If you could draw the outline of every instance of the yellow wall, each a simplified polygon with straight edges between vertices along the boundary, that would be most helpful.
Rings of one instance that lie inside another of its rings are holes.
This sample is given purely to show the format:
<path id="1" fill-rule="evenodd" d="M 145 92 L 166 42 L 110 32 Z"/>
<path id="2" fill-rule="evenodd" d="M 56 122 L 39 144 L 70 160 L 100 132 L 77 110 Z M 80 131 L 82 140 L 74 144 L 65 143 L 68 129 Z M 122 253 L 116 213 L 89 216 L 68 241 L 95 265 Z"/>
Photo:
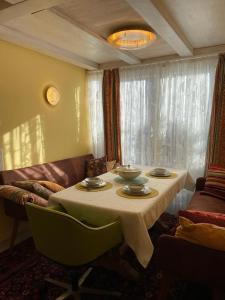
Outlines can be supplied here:
<path id="1" fill-rule="evenodd" d="M 11 169 L 55 160 L 90 153 L 90 144 L 88 130 L 88 121 L 87 104 L 85 98 L 85 83 L 86 75 L 85 70 L 27 49 L 1 41 L 0 42 L 0 148 L 3 148 L 5 169 Z M 51 107 L 44 99 L 44 92 L 49 85 L 56 86 L 61 95 L 61 99 L 59 103 L 56 107 Z M 11 229 L 10 221 L 3 214 L 0 202 L 0 240 L 7 238 Z"/>

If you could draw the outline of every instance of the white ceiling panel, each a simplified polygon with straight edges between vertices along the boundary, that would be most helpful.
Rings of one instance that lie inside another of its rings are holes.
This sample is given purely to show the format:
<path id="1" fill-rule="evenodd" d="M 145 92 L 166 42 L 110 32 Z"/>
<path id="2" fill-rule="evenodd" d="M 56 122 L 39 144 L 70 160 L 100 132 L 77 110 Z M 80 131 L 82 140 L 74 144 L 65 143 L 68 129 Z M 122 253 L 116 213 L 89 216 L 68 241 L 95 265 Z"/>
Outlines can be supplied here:
<path id="1" fill-rule="evenodd" d="M 165 42 L 161 39 L 158 39 L 152 44 L 148 47 L 138 50 L 139 51 L 135 50 L 131 51 L 131 53 L 141 59 L 146 59 L 154 57 L 163 56 L 174 54 L 175 54 L 175 51 Z"/>
<path id="2" fill-rule="evenodd" d="M 88 69 L 94 69 L 100 66 L 111 66 L 128 64 L 139 64 L 153 59 L 157 60 L 172 56 L 179 57 L 187 56 L 210 55 L 221 52 L 225 52 L 225 0 L 95 0 L 0 0 L 0 38 L 15 43 L 78 65 Z M 151 45 L 143 49 L 132 51 L 124 51 L 115 48 L 106 41 L 107 36 L 116 30 L 133 27 L 147 27 L 152 26 L 157 35 L 157 40 Z"/>
<path id="3" fill-rule="evenodd" d="M 162 4 L 173 18 L 191 43 L 194 48 L 207 47 L 217 45 L 225 44 L 225 0 L 190 0 L 186 1 L 182 0 L 152 0 L 153 2 Z"/>
<path id="4" fill-rule="evenodd" d="M 13 28 L 20 31 L 32 36 L 38 39 L 46 41 L 51 44 L 75 53 L 93 61 L 99 63 L 103 63 L 112 59 L 116 61 L 117 57 L 113 50 L 107 48 L 95 39 L 92 39 L 84 34 L 81 34 L 79 30 L 75 27 L 69 24 L 62 19 L 59 18 L 50 12 L 46 10 L 34 15 L 25 16 L 6 23 L 7 27 Z"/>

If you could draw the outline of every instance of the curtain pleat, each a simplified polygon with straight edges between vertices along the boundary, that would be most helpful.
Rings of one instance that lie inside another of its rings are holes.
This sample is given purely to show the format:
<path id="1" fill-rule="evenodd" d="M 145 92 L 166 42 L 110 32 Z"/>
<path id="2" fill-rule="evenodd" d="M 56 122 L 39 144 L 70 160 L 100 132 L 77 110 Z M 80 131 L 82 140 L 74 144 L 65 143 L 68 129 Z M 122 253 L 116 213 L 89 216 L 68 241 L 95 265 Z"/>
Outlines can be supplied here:
<path id="1" fill-rule="evenodd" d="M 225 167 L 225 54 L 220 54 L 219 58 L 216 72 L 214 90 L 212 110 L 210 126 L 209 138 L 208 149 L 208 157 L 207 166 L 214 164 Z"/>
<path id="2" fill-rule="evenodd" d="M 108 160 L 116 160 L 117 162 L 121 162 L 121 142 L 120 119 L 120 86 L 119 69 L 114 69 L 112 70 L 105 70 L 103 76 L 103 84 L 102 88 L 103 100 L 104 124 L 105 146 L 105 152 Z"/>

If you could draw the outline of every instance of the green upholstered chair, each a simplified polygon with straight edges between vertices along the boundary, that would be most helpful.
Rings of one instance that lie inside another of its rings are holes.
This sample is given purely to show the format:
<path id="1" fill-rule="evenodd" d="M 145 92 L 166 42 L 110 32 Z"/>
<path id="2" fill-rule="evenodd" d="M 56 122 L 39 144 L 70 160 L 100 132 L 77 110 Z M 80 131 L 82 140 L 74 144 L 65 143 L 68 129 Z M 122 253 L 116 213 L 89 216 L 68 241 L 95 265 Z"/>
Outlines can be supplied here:
<path id="1" fill-rule="evenodd" d="M 77 267 L 86 265 L 89 266 L 98 258 L 122 242 L 122 236 L 120 222 L 116 220 L 116 221 L 101 227 L 94 227 L 85 224 L 76 219 L 65 212 L 62 207 L 58 206 L 52 207 L 41 207 L 31 203 L 26 203 L 26 210 L 36 248 L 40 253 L 56 262 L 66 266 L 71 270 L 77 270 Z M 67 289 L 66 292 L 56 299 L 60 300 L 64 299 L 70 295 L 74 295 L 75 299 L 79 299 L 81 293 L 90 293 L 120 296 L 120 293 L 107 291 L 90 289 L 82 287 L 82 284 L 92 269 L 87 267 L 86 271 L 80 278 L 75 271 L 71 277 L 72 284 L 71 285 L 53 280 L 49 278 L 45 280 Z"/>

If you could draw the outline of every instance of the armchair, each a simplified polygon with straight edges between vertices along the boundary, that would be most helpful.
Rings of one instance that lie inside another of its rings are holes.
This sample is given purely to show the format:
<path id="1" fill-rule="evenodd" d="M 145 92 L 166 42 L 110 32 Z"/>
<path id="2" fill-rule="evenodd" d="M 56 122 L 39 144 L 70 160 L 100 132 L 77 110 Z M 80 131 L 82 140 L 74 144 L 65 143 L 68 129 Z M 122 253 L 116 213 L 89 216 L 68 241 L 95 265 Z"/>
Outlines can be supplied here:
<path id="1" fill-rule="evenodd" d="M 31 203 L 26 203 L 26 211 L 36 247 L 39 252 L 54 261 L 66 266 L 70 269 L 76 271 L 77 267 L 90 265 L 98 258 L 122 242 L 122 235 L 119 221 L 116 221 L 101 227 L 92 227 L 83 223 L 69 215 L 59 206 L 53 207 L 41 207 Z M 77 272 L 71 272 L 71 278 L 72 284 L 68 285 L 51 279 L 47 279 L 47 281 L 68 289 L 57 299 L 63 300 L 70 295 L 74 295 L 78 300 L 81 293 L 105 294 L 109 295 L 120 296 L 120 293 L 100 290 L 95 290 L 82 287 L 82 283 L 91 271 L 93 268 L 88 268 L 81 278 L 78 276 Z"/>

